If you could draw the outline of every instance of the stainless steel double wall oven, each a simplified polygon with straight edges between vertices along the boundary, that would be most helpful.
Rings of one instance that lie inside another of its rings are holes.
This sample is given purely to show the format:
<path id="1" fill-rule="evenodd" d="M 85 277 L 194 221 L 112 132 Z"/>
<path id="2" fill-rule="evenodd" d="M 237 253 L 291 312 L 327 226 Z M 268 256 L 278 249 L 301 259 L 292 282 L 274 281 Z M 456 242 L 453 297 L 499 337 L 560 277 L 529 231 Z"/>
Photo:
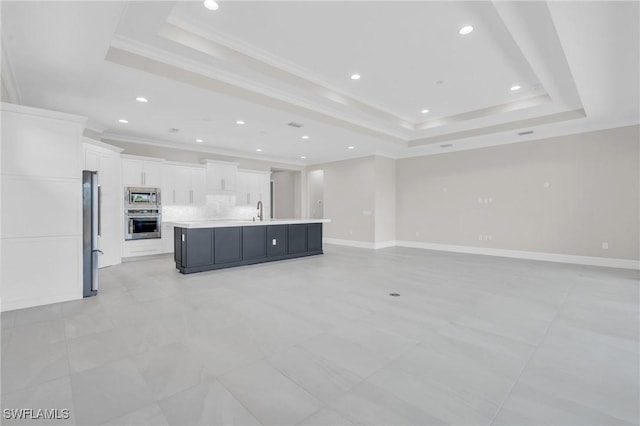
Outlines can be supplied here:
<path id="1" fill-rule="evenodd" d="M 124 196 L 125 240 L 131 240 L 161 238 L 161 194 L 159 188 L 126 187 Z"/>

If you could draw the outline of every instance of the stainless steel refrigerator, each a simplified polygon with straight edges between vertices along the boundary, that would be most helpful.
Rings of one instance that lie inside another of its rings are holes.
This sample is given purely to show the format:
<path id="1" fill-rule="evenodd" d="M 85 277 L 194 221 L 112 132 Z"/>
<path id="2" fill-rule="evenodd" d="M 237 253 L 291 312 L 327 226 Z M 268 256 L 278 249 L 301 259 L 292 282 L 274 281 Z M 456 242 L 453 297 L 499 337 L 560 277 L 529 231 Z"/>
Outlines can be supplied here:
<path id="1" fill-rule="evenodd" d="M 101 204 L 100 200 L 101 192 L 97 172 L 84 170 L 83 173 L 83 183 L 82 187 L 83 195 L 83 297 L 96 296 L 98 289 L 98 255 L 102 253 L 99 248 L 99 238 L 101 231 L 101 216 L 100 212 Z"/>

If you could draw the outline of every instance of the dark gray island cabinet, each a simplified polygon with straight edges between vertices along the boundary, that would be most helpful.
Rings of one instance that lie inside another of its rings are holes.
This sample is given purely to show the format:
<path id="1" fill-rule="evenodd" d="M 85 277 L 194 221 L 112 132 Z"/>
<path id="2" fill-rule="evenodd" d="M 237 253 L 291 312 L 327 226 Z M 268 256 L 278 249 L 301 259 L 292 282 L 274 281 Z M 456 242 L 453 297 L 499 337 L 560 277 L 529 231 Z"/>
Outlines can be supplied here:
<path id="1" fill-rule="evenodd" d="M 245 265 L 323 254 L 322 241 L 322 225 L 329 220 L 307 221 L 298 220 L 292 221 L 282 221 L 275 220 L 262 222 L 192 222 L 174 222 L 174 257 L 177 269 L 184 274 Z"/>

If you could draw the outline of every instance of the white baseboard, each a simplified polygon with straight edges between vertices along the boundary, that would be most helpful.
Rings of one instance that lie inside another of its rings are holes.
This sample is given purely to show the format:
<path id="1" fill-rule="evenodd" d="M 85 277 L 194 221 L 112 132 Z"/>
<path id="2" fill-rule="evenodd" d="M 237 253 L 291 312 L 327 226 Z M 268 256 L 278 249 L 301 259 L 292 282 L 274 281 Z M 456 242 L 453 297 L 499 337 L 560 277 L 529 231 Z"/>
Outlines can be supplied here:
<path id="1" fill-rule="evenodd" d="M 374 243 L 374 249 L 381 249 L 393 247 L 397 246 L 397 241 L 393 240 L 392 241 L 378 242 Z"/>
<path id="2" fill-rule="evenodd" d="M 340 245 L 359 248 L 374 249 L 376 248 L 374 242 L 366 242 L 353 240 L 349 240 L 329 238 L 323 238 L 323 243 L 330 244 Z"/>
<path id="3" fill-rule="evenodd" d="M 624 259 L 584 256 L 552 253 L 499 249 L 431 243 L 408 241 L 396 241 L 396 245 L 402 247 L 416 248 L 452 252 L 484 255 L 544 261 L 595 266 L 611 267 L 616 268 L 640 270 L 640 261 L 628 259 Z"/>
<path id="4" fill-rule="evenodd" d="M 73 294 L 55 295 L 43 297 L 25 299 L 11 300 L 2 299 L 0 306 L 0 311 L 4 312 L 14 310 L 39 306 L 68 301 L 82 299 L 82 293 L 74 292 Z"/>
<path id="5" fill-rule="evenodd" d="M 640 270 L 640 261 L 628 259 L 624 259 L 584 256 L 552 253 L 513 250 L 443 244 L 408 241 L 367 242 L 330 238 L 323 238 L 323 243 L 347 246 L 352 247 L 370 249 L 381 249 L 395 246 L 461 253 L 484 255 L 513 258 L 564 263 Z"/>
<path id="6" fill-rule="evenodd" d="M 339 245 L 354 247 L 358 248 L 375 249 L 382 249 L 397 246 L 396 241 L 374 242 L 365 242 L 353 240 L 349 240 L 329 238 L 323 238 L 323 243 Z"/>

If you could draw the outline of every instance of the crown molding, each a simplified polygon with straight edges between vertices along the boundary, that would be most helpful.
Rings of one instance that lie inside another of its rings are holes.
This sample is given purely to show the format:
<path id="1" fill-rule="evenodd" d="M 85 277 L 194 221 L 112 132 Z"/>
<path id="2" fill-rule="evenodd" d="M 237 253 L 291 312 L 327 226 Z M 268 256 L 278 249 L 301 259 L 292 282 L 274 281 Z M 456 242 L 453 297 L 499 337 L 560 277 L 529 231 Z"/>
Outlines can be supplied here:
<path id="1" fill-rule="evenodd" d="M 634 119 L 621 120 L 614 123 L 610 122 L 597 122 L 586 119 L 576 120 L 567 126 L 566 123 L 554 123 L 547 126 L 563 125 L 563 127 L 555 128 L 547 134 L 542 135 L 538 133 L 534 133 L 526 136 L 518 136 L 512 133 L 506 137 L 498 137 L 503 135 L 494 134 L 472 137 L 462 140 L 452 141 L 454 146 L 443 148 L 438 144 L 433 144 L 416 147 L 417 151 L 408 150 L 399 155 L 397 159 L 415 158 L 416 157 L 445 154 L 499 146 L 516 144 L 526 142 L 532 142 L 561 137 L 633 126 L 640 126 L 640 119 Z M 542 131 L 546 130 L 545 126 L 532 128 Z"/>
<path id="2" fill-rule="evenodd" d="M 4 37 L 2 37 L 0 43 L 2 65 L 0 75 L 1 73 L 1 79 L 7 91 L 9 98 L 8 100 L 12 103 L 18 104 L 22 104 L 22 97 L 7 51 L 5 44 Z"/>
<path id="3" fill-rule="evenodd" d="M 348 102 L 348 106 L 361 108 L 366 113 L 372 113 L 403 127 L 412 130 L 415 126 L 414 120 L 396 113 L 390 108 L 370 99 L 366 99 L 338 88 L 311 71 L 301 67 L 283 58 L 266 51 L 237 38 L 216 30 L 212 27 L 203 27 L 187 16 L 179 15 L 174 11 L 167 18 L 166 23 L 176 27 L 184 31 L 205 39 L 229 50 L 231 54 L 243 55 L 256 61 L 252 65 L 262 66 L 266 65 L 290 76 L 280 76 L 284 80 L 291 80 L 292 75 L 297 80 L 305 81 L 307 86 L 313 86 L 328 99 L 339 103 Z"/>
<path id="4" fill-rule="evenodd" d="M 102 134 L 102 141 L 115 141 L 168 148 L 194 152 L 207 153 L 217 155 L 269 162 L 291 165 L 301 167 L 306 166 L 306 163 L 299 162 L 277 157 L 257 155 L 235 150 L 215 148 L 200 144 L 196 145 L 188 144 L 183 144 L 169 141 L 159 140 L 153 140 L 131 136 L 107 132 Z"/>
<path id="5" fill-rule="evenodd" d="M 216 91 L 256 102 L 255 95 L 261 95 L 271 100 L 272 105 L 277 101 L 283 102 L 295 108 L 301 108 L 330 119 L 334 125 L 336 120 L 342 122 L 342 126 L 359 133 L 364 133 L 395 143 L 405 145 L 407 140 L 411 137 L 412 130 L 378 120 L 366 119 L 362 117 L 312 102 L 305 98 L 270 86 L 264 85 L 232 73 L 220 70 L 185 57 L 117 34 L 112 41 L 105 59 L 112 62 L 157 74 L 148 60 L 152 60 L 164 65 L 174 67 L 183 71 L 200 75 L 214 82 L 225 84 L 228 88 L 216 87 Z M 139 64 L 135 57 L 147 59 Z M 238 88 L 247 93 L 226 93 L 233 91 L 238 92 Z M 175 71 L 168 78 L 176 78 Z"/>
<path id="6" fill-rule="evenodd" d="M 71 114 L 27 106 L 11 103 L 2 102 L 0 105 L 0 110 L 4 112 L 12 112 L 22 114 L 29 115 L 73 122 L 83 127 L 83 130 L 87 121 L 87 117 Z"/>
<path id="7" fill-rule="evenodd" d="M 525 128 L 530 128 L 547 124 L 561 122 L 586 117 L 586 112 L 582 109 L 579 110 L 565 111 L 544 115 L 539 115 L 535 117 L 505 122 L 498 124 L 487 126 L 474 128 L 425 138 L 416 139 L 409 142 L 409 147 L 416 147 L 421 145 L 434 144 L 442 142 L 456 141 L 473 137 L 499 133 L 510 130 L 515 130 Z"/>

